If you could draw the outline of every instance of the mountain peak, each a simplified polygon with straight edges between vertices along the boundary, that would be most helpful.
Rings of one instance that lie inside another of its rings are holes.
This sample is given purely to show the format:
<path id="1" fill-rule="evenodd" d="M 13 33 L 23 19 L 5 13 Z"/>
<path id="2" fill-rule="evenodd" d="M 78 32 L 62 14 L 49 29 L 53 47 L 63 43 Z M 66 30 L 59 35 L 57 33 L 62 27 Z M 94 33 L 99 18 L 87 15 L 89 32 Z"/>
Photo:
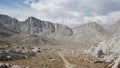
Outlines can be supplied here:
<path id="1" fill-rule="evenodd" d="M 37 20 L 41 21 L 35 17 L 31 16 L 32 17 L 28 17 L 25 21 L 31 21 Z"/>
<path id="2" fill-rule="evenodd" d="M 84 25 L 93 26 L 98 26 L 99 24 L 95 22 L 92 22 L 88 23 L 84 24 Z"/>
<path id="3" fill-rule="evenodd" d="M 92 27 L 90 28 L 100 27 L 100 25 L 98 23 L 94 22 L 89 22 L 91 23 L 86 23 L 81 25 L 74 28 L 74 29 L 78 28 L 77 29 L 82 27 L 84 28 L 88 28 Z"/>

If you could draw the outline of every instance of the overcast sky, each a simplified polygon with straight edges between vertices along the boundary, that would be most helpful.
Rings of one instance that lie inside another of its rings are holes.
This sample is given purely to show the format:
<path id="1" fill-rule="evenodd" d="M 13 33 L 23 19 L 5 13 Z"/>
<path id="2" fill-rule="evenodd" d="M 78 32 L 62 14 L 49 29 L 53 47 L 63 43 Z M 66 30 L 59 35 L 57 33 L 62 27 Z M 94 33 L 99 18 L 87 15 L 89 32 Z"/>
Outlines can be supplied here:
<path id="1" fill-rule="evenodd" d="M 13 17 L 15 17 L 19 20 L 24 20 L 28 17 L 33 16 L 38 18 L 42 20 L 45 20 L 50 21 L 54 23 L 58 23 L 63 24 L 70 26 L 74 26 L 79 25 L 84 23 L 93 22 L 97 22 L 101 24 L 110 24 L 118 20 L 120 20 L 120 0 L 0 0 L 0 12 L 1 14 L 5 14 L 9 15 Z"/>

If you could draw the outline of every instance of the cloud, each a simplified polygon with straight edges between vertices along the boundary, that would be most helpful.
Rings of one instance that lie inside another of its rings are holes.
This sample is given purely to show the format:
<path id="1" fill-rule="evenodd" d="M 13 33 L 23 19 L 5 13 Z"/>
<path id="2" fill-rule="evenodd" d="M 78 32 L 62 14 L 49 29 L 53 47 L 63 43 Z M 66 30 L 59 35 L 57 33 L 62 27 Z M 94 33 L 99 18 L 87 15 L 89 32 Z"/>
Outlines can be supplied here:
<path id="1" fill-rule="evenodd" d="M 6 14 L 12 17 L 14 17 L 21 21 L 23 21 L 29 17 L 32 16 L 34 16 L 38 18 L 39 16 L 38 12 L 36 11 L 30 10 L 32 9 L 28 9 L 24 8 L 26 9 L 19 8 L 15 9 L 17 8 L 1 8 L 0 10 L 0 14 Z M 33 11 L 31 12 L 29 14 L 29 11 Z M 9 13 L 8 11 L 9 9 Z"/>
<path id="2" fill-rule="evenodd" d="M 24 0 L 24 2 L 25 4 L 29 4 L 35 2 L 35 0 Z"/>
<path id="3" fill-rule="evenodd" d="M 0 11 L 13 17 L 15 17 L 21 20 L 25 20 L 26 18 L 30 16 L 34 16 L 42 20 L 45 20 L 50 21 L 54 23 L 58 23 L 68 25 L 79 25 L 84 23 L 93 22 L 93 21 L 97 22 L 101 24 L 110 24 L 120 19 L 120 0 L 20 0 L 23 1 L 23 4 L 21 4 L 17 5 L 17 1 L 13 4 L 11 5 L 14 6 L 19 6 L 16 8 L 12 8 L 6 7 L 8 8 L 2 8 L 0 7 L 1 8 Z M 9 9 L 9 13 L 8 11 Z"/>
<path id="4" fill-rule="evenodd" d="M 55 22 L 59 22 L 60 23 L 69 25 L 70 24 L 77 24 L 75 25 L 82 24 L 88 22 L 94 21 L 104 24 L 111 23 L 115 21 L 117 17 L 119 20 L 120 13 L 119 15 L 120 9 L 120 1 L 118 0 L 76 0 L 78 1 L 72 0 L 38 0 L 40 1 L 36 2 L 35 1 L 30 3 L 29 5 L 35 10 L 39 11 L 39 14 L 42 15 L 43 15 L 43 19 L 48 20 Z"/>

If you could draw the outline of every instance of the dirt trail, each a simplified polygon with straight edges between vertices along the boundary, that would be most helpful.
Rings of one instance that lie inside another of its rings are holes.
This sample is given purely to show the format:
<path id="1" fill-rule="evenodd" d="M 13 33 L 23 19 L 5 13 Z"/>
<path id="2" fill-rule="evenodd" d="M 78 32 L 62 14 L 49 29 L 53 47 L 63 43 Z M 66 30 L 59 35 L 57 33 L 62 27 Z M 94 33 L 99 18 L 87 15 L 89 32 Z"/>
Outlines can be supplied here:
<path id="1" fill-rule="evenodd" d="M 63 61 L 65 65 L 65 68 L 74 68 L 74 65 L 70 63 L 69 62 L 63 55 L 61 52 L 57 52 L 57 53 L 61 58 Z"/>

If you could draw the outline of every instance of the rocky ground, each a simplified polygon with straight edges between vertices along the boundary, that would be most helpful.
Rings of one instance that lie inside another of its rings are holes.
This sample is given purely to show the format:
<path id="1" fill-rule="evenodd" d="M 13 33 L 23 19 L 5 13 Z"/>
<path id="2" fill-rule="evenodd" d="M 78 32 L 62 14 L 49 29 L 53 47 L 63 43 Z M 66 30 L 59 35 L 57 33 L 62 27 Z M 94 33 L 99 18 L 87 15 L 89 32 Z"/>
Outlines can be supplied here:
<path id="1" fill-rule="evenodd" d="M 60 49 L 60 46 L 56 47 L 58 46 L 32 46 L 28 45 L 20 46 L 10 46 L 6 45 L 5 47 L 2 47 L 2 49 L 0 53 L 0 60 L 1 58 L 0 63 L 1 63 L 0 68 L 110 68 L 106 65 L 108 64 L 101 63 L 97 63 L 91 62 L 93 61 L 84 56 L 80 50 L 70 49 L 72 48 L 72 46 L 69 50 L 67 46 L 63 48 L 63 47 L 62 45 Z"/>

